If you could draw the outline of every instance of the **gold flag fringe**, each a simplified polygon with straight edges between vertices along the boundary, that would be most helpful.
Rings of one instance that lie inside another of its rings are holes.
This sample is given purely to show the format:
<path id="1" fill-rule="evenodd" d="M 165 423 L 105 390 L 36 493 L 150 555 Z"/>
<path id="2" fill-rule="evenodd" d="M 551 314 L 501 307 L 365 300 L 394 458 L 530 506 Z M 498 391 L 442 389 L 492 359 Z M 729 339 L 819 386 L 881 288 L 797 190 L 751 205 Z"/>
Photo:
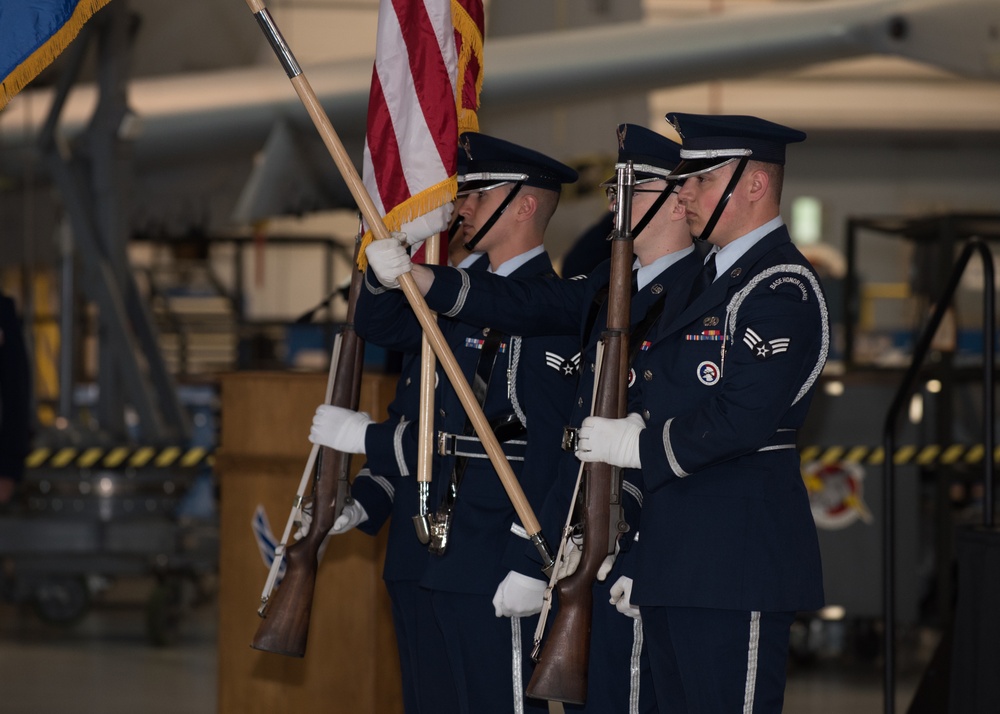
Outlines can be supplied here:
<path id="1" fill-rule="evenodd" d="M 391 232 L 398 231 L 404 224 L 437 208 L 453 200 L 457 191 L 457 177 L 453 175 L 441 182 L 407 199 L 389 211 L 383 219 L 386 228 Z M 359 270 L 365 271 L 367 267 L 367 260 L 364 250 L 374 237 L 370 229 L 363 236 L 357 263 Z"/>
<path id="2" fill-rule="evenodd" d="M 459 2 L 453 0 L 451 4 L 453 25 L 462 38 L 461 46 L 458 59 L 456 89 L 456 105 L 458 116 L 458 133 L 479 132 L 477 111 L 479 106 L 479 99 L 483 85 L 484 71 L 483 36 L 480 29 Z M 475 107 L 464 107 L 462 103 L 464 80 L 469 61 L 473 56 L 478 60 L 480 70 L 476 78 L 475 97 Z"/>
<path id="3" fill-rule="evenodd" d="M 77 36 L 85 23 L 99 10 L 103 8 L 111 0 L 80 0 L 68 21 L 44 43 L 16 67 L 0 84 L 0 111 L 4 108 L 9 101 L 59 56 Z"/>

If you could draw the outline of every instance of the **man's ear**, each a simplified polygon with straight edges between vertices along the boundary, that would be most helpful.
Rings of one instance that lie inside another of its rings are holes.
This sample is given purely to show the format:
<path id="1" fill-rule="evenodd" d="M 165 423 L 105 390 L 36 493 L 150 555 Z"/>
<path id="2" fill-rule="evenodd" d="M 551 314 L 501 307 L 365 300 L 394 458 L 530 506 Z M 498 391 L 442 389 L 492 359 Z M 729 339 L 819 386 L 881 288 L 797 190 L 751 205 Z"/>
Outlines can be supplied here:
<path id="1" fill-rule="evenodd" d="M 517 204 L 516 218 L 520 221 L 527 220 L 532 218 L 538 210 L 538 201 L 537 197 L 530 193 L 523 193 L 516 198 Z"/>
<path id="2" fill-rule="evenodd" d="M 750 175 L 748 184 L 748 199 L 751 201 L 760 201 L 767 193 L 770 181 L 770 177 L 766 171 L 762 169 L 755 169 Z"/>

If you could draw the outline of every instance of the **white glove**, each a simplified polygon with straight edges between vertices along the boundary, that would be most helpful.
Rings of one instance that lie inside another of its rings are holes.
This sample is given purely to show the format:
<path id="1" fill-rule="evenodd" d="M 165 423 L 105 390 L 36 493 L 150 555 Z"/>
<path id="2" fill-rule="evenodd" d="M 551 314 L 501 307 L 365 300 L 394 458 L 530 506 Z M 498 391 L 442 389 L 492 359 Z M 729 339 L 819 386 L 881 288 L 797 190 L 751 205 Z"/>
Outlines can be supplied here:
<path id="1" fill-rule="evenodd" d="M 634 412 L 622 419 L 611 419 L 592 416 L 585 418 L 578 432 L 578 445 L 575 453 L 579 460 L 585 462 L 597 462 L 625 468 L 640 468 L 639 435 L 645 427 L 645 423 L 641 415 Z"/>
<path id="2" fill-rule="evenodd" d="M 555 567 L 557 581 L 570 576 L 574 574 L 578 567 L 582 554 L 582 547 L 576 538 L 570 538 L 563 548 L 560 558 Z M 615 553 L 607 556 L 596 574 L 596 580 L 604 581 L 613 566 L 618 549 L 617 541 Z"/>
<path id="3" fill-rule="evenodd" d="M 610 591 L 611 598 L 609 602 L 615 606 L 618 612 L 633 619 L 640 619 L 640 611 L 638 607 L 631 604 L 630 600 L 632 587 L 633 583 L 632 579 L 626 576 L 621 576 L 612 587 Z"/>
<path id="4" fill-rule="evenodd" d="M 393 238 L 371 241 L 365 251 L 368 262 L 380 283 L 387 288 L 398 288 L 398 277 L 410 271 L 412 267 L 412 263 L 405 247 L 394 238 L 397 234 L 393 234 Z"/>
<path id="5" fill-rule="evenodd" d="M 346 532 L 354 528 L 358 525 L 368 520 L 368 514 L 362 505 L 356 499 L 352 499 L 345 504 L 341 513 L 335 521 L 329 533 L 334 535 L 338 535 Z"/>
<path id="6" fill-rule="evenodd" d="M 368 514 L 362 505 L 356 499 L 351 499 L 345 506 L 323 541 L 320 552 L 325 548 L 326 542 L 330 535 L 339 535 L 368 520 Z M 298 530 L 293 534 L 296 541 L 300 540 L 308 535 L 312 522 L 312 513 L 304 509 L 301 514 L 301 521 Z"/>
<path id="7" fill-rule="evenodd" d="M 582 548 L 576 537 L 570 537 L 563 547 L 561 555 L 555 566 L 556 580 L 557 581 L 570 576 L 576 571 L 580 561 L 582 553 Z"/>
<path id="8" fill-rule="evenodd" d="M 403 224 L 398 231 L 405 234 L 405 240 L 408 245 L 417 245 L 429 237 L 442 232 L 448 229 L 454 209 L 454 204 L 450 202 Z"/>
<path id="9" fill-rule="evenodd" d="M 620 551 L 620 544 L 619 540 L 616 540 L 614 553 L 607 555 L 596 575 L 596 579 L 603 582 L 607 577 L 614 565 L 617 555 Z"/>
<path id="10" fill-rule="evenodd" d="M 358 454 L 365 454 L 365 436 L 367 428 L 373 421 L 367 413 L 325 404 L 318 407 L 314 416 L 308 440 L 315 444 L 332 448 L 343 453 Z"/>
<path id="11" fill-rule="evenodd" d="M 542 609 L 544 594 L 547 587 L 547 582 L 530 577 L 514 571 L 510 571 L 498 587 L 492 601 L 495 608 L 496 617 L 524 617 L 539 613 Z"/>

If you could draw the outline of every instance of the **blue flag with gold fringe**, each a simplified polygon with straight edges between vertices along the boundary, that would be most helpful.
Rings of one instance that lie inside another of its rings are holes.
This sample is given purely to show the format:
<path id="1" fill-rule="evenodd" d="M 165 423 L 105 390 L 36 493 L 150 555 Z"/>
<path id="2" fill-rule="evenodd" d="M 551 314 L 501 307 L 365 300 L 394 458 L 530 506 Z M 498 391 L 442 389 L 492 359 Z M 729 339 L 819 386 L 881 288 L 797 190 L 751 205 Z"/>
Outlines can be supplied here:
<path id="1" fill-rule="evenodd" d="M 0 99 L 0 110 L 22 89 L 55 59 L 77 35 L 88 19 L 111 0 L 0 0 Z"/>

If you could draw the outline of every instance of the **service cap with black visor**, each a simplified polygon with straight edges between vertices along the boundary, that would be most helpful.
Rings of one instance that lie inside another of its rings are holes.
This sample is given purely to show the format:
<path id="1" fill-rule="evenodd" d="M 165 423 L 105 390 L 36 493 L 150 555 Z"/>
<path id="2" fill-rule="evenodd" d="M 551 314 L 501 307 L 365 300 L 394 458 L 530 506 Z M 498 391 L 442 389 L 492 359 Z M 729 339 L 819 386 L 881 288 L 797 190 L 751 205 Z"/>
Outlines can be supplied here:
<path id="1" fill-rule="evenodd" d="M 489 191 L 512 184 L 511 190 L 493 213 L 464 245 L 466 249 L 472 251 L 500 218 L 525 185 L 560 193 L 563 184 L 574 183 L 579 176 L 574 169 L 537 151 L 480 133 L 466 132 L 459 137 L 459 154 L 464 153 L 465 169 L 464 181 L 459 185 L 458 196 L 468 196 L 474 193 Z"/>
<path id="2" fill-rule="evenodd" d="M 616 193 L 617 171 L 631 161 L 635 176 L 635 185 L 633 189 L 633 196 L 638 193 L 651 192 L 659 194 L 649 208 L 632 228 L 632 236 L 635 240 L 664 204 L 680 181 L 668 178 L 681 160 L 680 145 L 666 137 L 640 125 L 624 123 L 617 126 L 617 134 L 619 151 L 615 168 L 616 173 L 600 185 L 607 191 L 609 201 L 613 206 L 616 202 Z M 643 184 L 648 184 L 665 179 L 667 184 L 661 189 L 643 188 Z"/>
<path id="3" fill-rule="evenodd" d="M 672 173 L 670 178 L 681 182 L 719 169 L 736 161 L 737 165 L 710 218 L 696 239 L 706 241 L 718 222 L 749 162 L 754 161 L 784 165 L 786 144 L 804 141 L 807 136 L 804 132 L 753 116 L 737 115 L 701 115 L 671 112 L 665 117 L 682 138 L 681 161 Z"/>

